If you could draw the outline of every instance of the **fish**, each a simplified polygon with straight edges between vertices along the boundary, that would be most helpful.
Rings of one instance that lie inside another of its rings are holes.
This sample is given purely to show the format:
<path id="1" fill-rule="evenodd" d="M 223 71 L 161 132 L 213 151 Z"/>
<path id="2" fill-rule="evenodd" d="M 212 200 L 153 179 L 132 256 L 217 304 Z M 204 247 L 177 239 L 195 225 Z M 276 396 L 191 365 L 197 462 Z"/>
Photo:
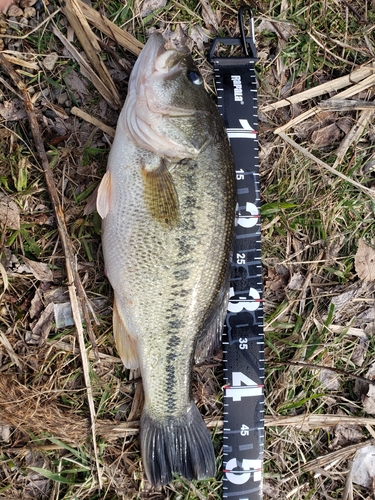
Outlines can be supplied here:
<path id="1" fill-rule="evenodd" d="M 108 159 L 107 169 L 98 188 L 97 210 L 102 219 L 102 244 L 106 274 L 114 291 L 113 316 L 113 333 L 118 353 L 127 369 L 140 369 L 144 393 L 144 405 L 141 418 L 140 445 L 143 467 L 147 478 L 153 486 L 162 486 L 171 482 L 175 473 L 190 479 L 201 479 L 215 476 L 216 469 L 214 449 L 209 432 L 193 399 L 191 383 L 194 362 L 201 362 L 218 348 L 229 295 L 229 272 L 235 213 L 235 173 L 232 155 L 221 117 L 213 100 L 204 88 L 204 82 L 187 46 L 165 49 L 162 34 L 156 33 L 149 38 L 135 64 L 129 79 L 127 96 L 117 124 L 115 136 Z"/>

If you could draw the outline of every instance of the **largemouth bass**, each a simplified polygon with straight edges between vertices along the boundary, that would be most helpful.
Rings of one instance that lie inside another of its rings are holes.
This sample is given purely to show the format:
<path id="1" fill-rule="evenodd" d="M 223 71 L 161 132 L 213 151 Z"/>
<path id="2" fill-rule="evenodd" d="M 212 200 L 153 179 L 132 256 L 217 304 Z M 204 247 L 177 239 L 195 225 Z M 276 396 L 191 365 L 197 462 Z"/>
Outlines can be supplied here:
<path id="1" fill-rule="evenodd" d="M 126 102 L 119 118 L 106 172 L 98 190 L 97 209 L 103 220 L 102 239 L 106 273 L 114 290 L 113 329 L 117 349 L 126 368 L 141 368 L 145 400 L 141 421 L 140 445 L 144 469 L 149 481 L 155 485 L 168 484 L 175 472 L 189 479 L 215 476 L 215 458 L 210 435 L 192 397 L 191 382 L 193 361 L 210 354 L 220 338 L 228 297 L 228 275 L 235 209 L 235 182 L 233 161 L 222 121 L 214 103 L 204 89 L 203 80 L 187 48 L 165 50 L 161 34 L 153 34 L 138 59 L 131 74 Z"/>

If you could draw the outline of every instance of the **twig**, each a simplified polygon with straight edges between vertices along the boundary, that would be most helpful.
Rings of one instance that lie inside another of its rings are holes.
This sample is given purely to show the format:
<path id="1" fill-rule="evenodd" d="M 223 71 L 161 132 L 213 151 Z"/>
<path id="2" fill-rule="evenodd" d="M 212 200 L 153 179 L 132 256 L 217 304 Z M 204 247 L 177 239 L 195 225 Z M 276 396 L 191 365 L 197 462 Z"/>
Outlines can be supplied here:
<path id="1" fill-rule="evenodd" d="M 289 426 L 298 427 L 302 427 L 302 429 L 307 431 L 315 429 L 320 429 L 323 427 L 332 427 L 339 424 L 360 425 L 375 425 L 375 418 L 367 417 L 359 417 L 331 414 L 303 414 L 299 415 L 295 415 L 283 417 L 275 416 L 265 416 L 265 427 L 285 427 Z"/>
<path id="2" fill-rule="evenodd" d="M 339 90 L 352 84 L 357 83 L 374 75 L 375 68 L 371 66 L 366 66 L 354 71 L 350 74 L 320 85 L 284 99 L 272 104 L 260 108 L 263 112 L 277 109 L 291 104 L 295 104 L 330 92 Z M 374 82 L 372 80 L 371 86 Z"/>
<path id="3" fill-rule="evenodd" d="M 79 349 L 66 342 L 60 340 L 58 341 L 51 341 L 50 344 L 52 346 L 56 349 L 64 351 L 70 353 L 74 355 L 79 353 Z M 103 353 L 99 352 L 98 354 L 101 361 L 121 364 L 122 362 L 120 358 Z M 89 359 L 93 360 L 97 360 L 97 358 L 93 352 L 89 352 L 88 355 Z"/>
<path id="4" fill-rule="evenodd" d="M 40 68 L 37 62 L 31 62 L 10 54 L 5 51 L 3 51 L 4 56 L 10 63 L 30 69 L 37 70 L 41 69 Z"/>
<path id="5" fill-rule="evenodd" d="M 5 334 L 0 329 L 0 342 L 4 347 L 7 352 L 7 353 L 10 358 L 16 365 L 19 369 L 22 369 L 22 364 L 19 358 L 14 351 L 13 348 Z"/>
<path id="6" fill-rule="evenodd" d="M 95 27 L 114 40 L 121 46 L 138 57 L 144 45 L 133 36 L 125 31 L 103 16 L 93 8 L 88 6 L 86 3 L 79 1 L 78 3 L 89 23 L 93 24 Z"/>
<path id="7" fill-rule="evenodd" d="M 326 103 L 334 103 L 337 99 L 337 101 L 341 101 L 358 93 L 374 85 L 375 81 L 375 74 L 372 75 L 360 82 L 341 92 L 337 94 L 329 100 L 323 101 Z M 312 108 L 303 113 L 290 121 L 284 125 L 276 129 L 274 133 L 278 134 L 279 132 L 288 130 L 290 127 L 294 126 L 311 117 L 315 115 L 320 112 L 321 104 Z M 302 93 L 297 95 L 299 96 L 304 93 Z"/>
<path id="8" fill-rule="evenodd" d="M 9 283 L 7 273 L 3 265 L 0 260 L 0 273 L 2 277 L 3 281 L 3 290 L 1 294 L 0 295 L 0 301 L 2 300 L 3 296 L 8 288 L 9 287 Z M 5 235 L 5 230 L 4 233 Z"/>
<path id="9" fill-rule="evenodd" d="M 106 125 L 96 118 L 94 117 L 74 106 L 74 107 L 70 109 L 72 114 L 81 118 L 87 122 L 92 124 L 100 129 L 112 137 L 116 136 L 115 135 L 115 129 Z"/>
<path id="10" fill-rule="evenodd" d="M 369 24 L 369 22 L 361 16 L 358 12 L 354 7 L 344 0 L 342 0 L 342 2 L 358 19 L 358 20 L 364 24 Z"/>
<path id="11" fill-rule="evenodd" d="M 362 111 L 357 121 L 349 132 L 344 138 L 337 149 L 336 152 L 337 157 L 332 168 L 336 168 L 341 162 L 350 146 L 358 141 L 363 133 L 364 130 L 372 118 L 375 110 L 374 108 L 372 109 L 367 109 Z"/>
<path id="12" fill-rule="evenodd" d="M 81 3 L 76 0 L 65 0 L 62 9 L 81 44 L 81 45 L 93 67 L 101 84 L 99 86 L 95 85 L 102 95 L 113 108 L 118 109 L 121 107 L 120 97 L 116 87 L 103 61 L 100 56 L 101 51 L 96 37 L 92 31 L 81 8 Z"/>
<path id="13" fill-rule="evenodd" d="M 326 100 L 319 103 L 318 107 L 325 110 L 338 111 L 345 111 L 358 110 L 375 109 L 375 102 L 373 101 L 354 100 L 338 99 L 332 100 Z"/>
<path id="14" fill-rule="evenodd" d="M 352 62 L 342 58 L 330 50 L 323 44 L 310 32 L 309 31 L 309 35 L 315 43 L 334 58 L 335 58 L 347 65 L 355 66 L 356 64 Z"/>
<path id="15" fill-rule="evenodd" d="M 366 446 L 373 445 L 375 444 L 375 439 L 369 440 L 351 445 L 348 446 L 327 454 L 309 462 L 301 466 L 296 467 L 294 472 L 310 472 L 314 470 L 319 467 L 323 467 L 335 460 L 342 460 L 346 459 L 353 454 L 358 450 Z M 291 476 L 288 476 L 288 478 L 284 478 L 282 482 L 289 480 Z"/>
<path id="16" fill-rule="evenodd" d="M 348 470 L 346 478 L 345 487 L 343 494 L 342 500 L 353 500 L 353 488 L 352 477 L 353 465 L 354 463 L 351 459 L 348 464 Z"/>
<path id="17" fill-rule="evenodd" d="M 26 86 L 12 66 L 0 52 L 0 62 L 22 94 L 25 108 L 37 151 L 40 158 L 45 177 L 46 183 L 56 218 L 58 230 L 65 256 L 68 287 L 72 310 L 73 317 L 76 327 L 82 362 L 83 371 L 87 394 L 90 415 L 93 444 L 99 487 L 102 488 L 102 480 L 99 464 L 96 440 L 96 417 L 89 371 L 89 363 L 85 346 L 84 333 L 79 308 L 79 301 L 77 296 L 82 286 L 78 273 L 75 272 L 75 263 L 73 246 L 68 234 L 58 193 L 50 167 L 41 136 L 40 130 L 33 104 L 28 93 Z M 81 306 L 83 310 L 87 309 L 83 301 L 81 301 Z M 86 326 L 89 329 L 90 322 Z"/>
<path id="18" fill-rule="evenodd" d="M 113 96 L 109 89 L 106 87 L 98 75 L 92 68 L 88 62 L 82 56 L 78 51 L 67 39 L 61 32 L 53 22 L 52 31 L 56 37 L 62 42 L 69 53 L 74 60 L 77 61 L 80 66 L 80 71 L 95 87 L 103 97 L 113 108 L 120 107 L 119 102 L 113 99 Z"/>
<path id="19" fill-rule="evenodd" d="M 305 156 L 314 162 L 323 167 L 330 172 L 344 180 L 349 183 L 355 186 L 373 199 L 375 198 L 375 192 L 371 189 L 366 187 L 342 173 L 321 160 L 305 149 L 284 133 L 280 131 L 275 131 L 283 140 L 291 145 Z"/>

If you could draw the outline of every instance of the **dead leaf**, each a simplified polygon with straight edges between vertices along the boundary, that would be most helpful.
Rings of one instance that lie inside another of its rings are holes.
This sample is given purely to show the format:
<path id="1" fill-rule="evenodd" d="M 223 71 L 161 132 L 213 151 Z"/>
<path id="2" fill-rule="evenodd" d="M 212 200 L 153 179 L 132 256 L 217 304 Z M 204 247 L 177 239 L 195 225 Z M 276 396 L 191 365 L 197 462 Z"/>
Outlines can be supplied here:
<path id="1" fill-rule="evenodd" d="M 352 480 L 353 482 L 367 488 L 371 488 L 375 479 L 375 446 L 365 446 L 356 452 L 353 462 L 352 475 Z"/>
<path id="2" fill-rule="evenodd" d="M 0 221 L 4 222 L 6 226 L 10 229 L 16 230 L 20 230 L 20 211 L 18 206 L 14 200 L 9 196 L 0 192 Z"/>
<path id="3" fill-rule="evenodd" d="M 221 17 L 218 13 L 214 13 L 208 0 L 200 0 L 200 2 L 202 6 L 202 17 L 207 28 L 213 28 L 217 31 L 218 31 L 220 22 L 221 21 Z"/>
<path id="4" fill-rule="evenodd" d="M 189 34 L 190 38 L 194 41 L 200 51 L 204 51 L 205 49 L 205 43 L 208 43 L 209 39 L 205 29 L 198 25 L 194 25 L 190 30 Z"/>
<path id="5" fill-rule="evenodd" d="M 329 146 L 333 143 L 337 141 L 341 138 L 342 132 L 335 122 L 331 124 L 324 127 L 314 131 L 311 136 L 312 141 L 317 148 L 323 148 Z"/>
<path id="6" fill-rule="evenodd" d="M 375 311 L 374 307 L 370 307 L 361 313 L 357 315 L 357 319 L 356 320 L 357 324 L 361 326 L 361 327 L 367 335 L 373 335 L 373 331 L 375 319 Z"/>
<path id="7" fill-rule="evenodd" d="M 267 31 L 275 33 L 279 37 L 281 36 L 283 40 L 288 41 L 290 37 L 294 35 L 297 31 L 293 24 L 289 22 L 285 21 L 279 22 L 273 22 L 266 20 L 262 20 L 261 22 L 255 30 L 255 31 L 259 33 L 263 31 Z"/>
<path id="8" fill-rule="evenodd" d="M 291 277 L 288 287 L 291 290 L 302 290 L 305 282 L 305 278 L 301 272 L 295 272 Z"/>
<path id="9" fill-rule="evenodd" d="M 52 302 L 56 304 L 56 303 L 60 303 L 67 302 L 69 299 L 69 292 L 67 288 L 65 287 L 58 287 L 60 288 L 55 288 L 45 291 L 43 294 L 45 302 L 48 303 Z"/>
<path id="10" fill-rule="evenodd" d="M 36 344 L 40 346 L 44 343 L 48 336 L 51 330 L 53 322 L 54 316 L 54 304 L 50 303 L 41 314 L 39 318 L 32 326 L 32 332 L 27 332 L 25 339 L 28 344 Z"/>
<path id="11" fill-rule="evenodd" d="M 25 458 L 25 462 L 27 474 L 25 476 L 25 483 L 24 490 L 25 498 L 32 498 L 36 499 L 49 497 L 53 482 L 31 468 L 36 466 L 40 469 L 50 469 L 50 465 L 47 457 L 37 451 L 27 451 Z"/>
<path id="12" fill-rule="evenodd" d="M 350 131 L 353 125 L 353 121 L 351 118 L 347 117 L 341 117 L 343 118 L 339 118 L 336 122 L 337 126 L 341 129 L 344 134 L 347 135 Z"/>
<path id="13" fill-rule="evenodd" d="M 366 337 L 361 337 L 358 344 L 354 349 L 350 358 L 352 362 L 358 366 L 362 366 L 366 357 L 369 346 L 369 340 L 366 335 Z"/>
<path id="14" fill-rule="evenodd" d="M 356 379 L 354 387 L 354 393 L 363 401 L 369 393 L 370 384 L 365 380 L 367 379 L 371 381 L 375 380 L 375 363 L 373 363 L 368 370 L 364 376 L 364 379 Z"/>
<path id="15" fill-rule="evenodd" d="M 143 18 L 155 10 L 159 8 L 161 8 L 165 6 L 167 2 L 167 0 L 145 0 L 142 2 L 137 2 L 140 15 Z"/>
<path id="16" fill-rule="evenodd" d="M 375 386 L 373 385 L 369 385 L 369 388 L 366 396 L 364 396 L 363 401 L 363 407 L 366 412 L 371 415 L 375 415 Z"/>
<path id="17" fill-rule="evenodd" d="M 26 264 L 30 267 L 31 271 L 35 278 L 43 282 L 49 282 L 53 281 L 53 274 L 51 270 L 48 266 L 47 264 L 30 260 L 25 257 L 23 257 L 24 260 Z"/>
<path id="18" fill-rule="evenodd" d="M 335 426 L 333 431 L 334 437 L 329 444 L 329 450 L 335 450 L 353 444 L 360 442 L 363 436 L 362 430 L 359 425 L 345 424 L 339 424 Z"/>
<path id="19" fill-rule="evenodd" d="M 282 264 L 276 264 L 275 267 L 268 267 L 268 278 L 265 283 L 266 288 L 268 288 L 273 291 L 284 289 L 287 285 L 289 280 L 290 274 L 288 268 Z"/>
<path id="20" fill-rule="evenodd" d="M 355 269 L 357 273 L 359 278 L 364 281 L 375 281 L 375 252 L 374 248 L 366 243 L 363 238 L 360 238 L 356 255 L 355 256 Z"/>
<path id="21" fill-rule="evenodd" d="M 73 70 L 65 77 L 65 81 L 68 86 L 70 90 L 74 95 L 78 94 L 81 98 L 85 98 L 86 96 L 90 95 L 90 92 L 87 86 L 84 82 L 82 77 L 75 71 Z"/>
<path id="22" fill-rule="evenodd" d="M 47 70 L 52 71 L 54 68 L 59 56 L 58 55 L 56 52 L 51 52 L 45 57 L 42 64 Z"/>
<path id="23" fill-rule="evenodd" d="M 33 319 L 40 315 L 46 304 L 47 304 L 53 300 L 46 300 L 47 293 L 51 292 L 51 284 L 48 282 L 41 282 L 38 288 L 35 292 L 34 297 L 32 298 L 29 310 L 29 315 L 31 319 Z"/>
<path id="24" fill-rule="evenodd" d="M 346 310 L 351 306 L 354 299 L 360 294 L 361 290 L 361 283 L 357 282 L 349 286 L 347 290 L 337 295 L 332 298 L 331 302 L 335 307 L 335 315 L 339 311 L 345 308 Z"/>
<path id="25" fill-rule="evenodd" d="M 20 100 L 16 99 L 10 101 L 5 101 L 0 104 L 0 116 L 6 121 L 18 121 L 26 117 L 26 111 L 22 106 Z"/>
<path id="26" fill-rule="evenodd" d="M 10 426 L 6 425 L 1 425 L 0 423 L 0 433 L 1 439 L 5 442 L 9 442 L 10 434 Z"/>
<path id="27" fill-rule="evenodd" d="M 276 485 L 270 480 L 265 479 L 263 483 L 263 494 L 273 499 L 274 497 L 275 499 L 279 498 L 280 492 L 280 490 L 279 485 Z"/>
<path id="28" fill-rule="evenodd" d="M 37 289 L 33 298 L 31 301 L 31 303 L 29 311 L 29 315 L 31 319 L 32 319 L 42 312 L 43 306 L 42 293 L 40 289 Z"/>
<path id="29" fill-rule="evenodd" d="M 331 370 L 323 369 L 319 372 L 318 378 L 324 387 L 330 390 L 338 390 L 340 386 L 341 382 L 341 377 L 337 374 Z"/>

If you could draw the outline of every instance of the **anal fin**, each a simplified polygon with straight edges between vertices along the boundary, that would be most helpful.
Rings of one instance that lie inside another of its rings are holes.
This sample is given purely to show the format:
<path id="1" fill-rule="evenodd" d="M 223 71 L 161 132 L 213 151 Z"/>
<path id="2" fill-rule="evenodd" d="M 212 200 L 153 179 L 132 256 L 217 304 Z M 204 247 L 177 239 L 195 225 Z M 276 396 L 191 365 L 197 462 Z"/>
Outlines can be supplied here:
<path id="1" fill-rule="evenodd" d="M 136 342 L 132 336 L 130 335 L 122 317 L 119 312 L 116 302 L 116 298 L 115 296 L 113 307 L 113 332 L 118 353 L 125 367 L 129 369 L 137 369 L 139 366 L 139 362 L 136 347 Z"/>

